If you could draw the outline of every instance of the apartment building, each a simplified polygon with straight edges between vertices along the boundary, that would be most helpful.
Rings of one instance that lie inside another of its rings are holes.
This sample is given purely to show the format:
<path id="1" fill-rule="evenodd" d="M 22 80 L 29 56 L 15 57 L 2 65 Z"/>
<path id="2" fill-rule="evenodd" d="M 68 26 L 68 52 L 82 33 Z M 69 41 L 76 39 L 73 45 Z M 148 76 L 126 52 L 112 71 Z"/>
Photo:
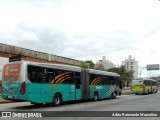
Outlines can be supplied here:
<path id="1" fill-rule="evenodd" d="M 134 57 L 133 60 L 131 55 L 128 55 L 130 56 L 126 59 L 124 60 L 126 61 L 122 61 L 122 65 L 126 66 L 126 68 L 128 71 L 132 71 L 130 70 L 134 71 L 134 79 L 137 79 L 138 77 L 138 61 L 136 61 Z"/>

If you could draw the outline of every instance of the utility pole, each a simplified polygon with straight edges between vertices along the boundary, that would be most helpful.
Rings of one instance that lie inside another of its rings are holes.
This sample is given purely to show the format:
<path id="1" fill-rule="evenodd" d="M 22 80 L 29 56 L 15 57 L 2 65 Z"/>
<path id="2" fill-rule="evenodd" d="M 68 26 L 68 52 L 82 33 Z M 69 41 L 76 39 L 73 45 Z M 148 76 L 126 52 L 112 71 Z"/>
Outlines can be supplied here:
<path id="1" fill-rule="evenodd" d="M 140 74 L 140 79 L 141 77 L 142 70 L 143 70 L 147 67 L 143 67 L 142 69 L 141 67 Z"/>

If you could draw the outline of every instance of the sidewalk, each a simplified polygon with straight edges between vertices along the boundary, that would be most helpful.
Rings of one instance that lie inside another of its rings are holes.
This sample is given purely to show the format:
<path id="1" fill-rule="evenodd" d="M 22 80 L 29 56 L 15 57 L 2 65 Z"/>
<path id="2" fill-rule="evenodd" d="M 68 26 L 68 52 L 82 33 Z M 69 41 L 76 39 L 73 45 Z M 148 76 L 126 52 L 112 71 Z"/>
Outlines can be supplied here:
<path id="1" fill-rule="evenodd" d="M 15 101 L 7 100 L 3 99 L 1 93 L 0 96 L 0 104 L 3 103 L 8 103 L 13 102 Z"/>
<path id="2" fill-rule="evenodd" d="M 10 103 L 15 101 L 7 100 L 0 98 L 0 104 L 5 103 Z"/>

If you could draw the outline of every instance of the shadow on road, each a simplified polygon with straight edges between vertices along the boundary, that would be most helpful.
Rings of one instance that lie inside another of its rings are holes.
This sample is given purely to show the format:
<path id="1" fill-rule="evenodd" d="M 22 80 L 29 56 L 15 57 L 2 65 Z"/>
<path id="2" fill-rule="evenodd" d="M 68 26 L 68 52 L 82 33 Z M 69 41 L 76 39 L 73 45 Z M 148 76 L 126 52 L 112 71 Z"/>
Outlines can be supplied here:
<path id="1" fill-rule="evenodd" d="M 69 105 L 74 105 L 74 104 L 78 105 L 83 103 L 88 104 L 86 103 L 96 102 L 94 103 L 99 102 L 101 102 L 111 100 L 121 99 L 118 97 L 115 99 L 103 99 L 96 101 L 89 100 L 81 101 L 83 100 L 75 101 L 65 102 L 63 103 L 59 106 L 54 106 L 50 103 L 51 104 L 34 104 L 26 105 L 24 106 L 22 101 L 22 106 L 14 107 L 12 107 L 11 111 L 12 109 L 15 110 L 32 110 L 36 109 L 37 111 L 37 108 L 46 108 L 55 107 L 56 108 Z"/>

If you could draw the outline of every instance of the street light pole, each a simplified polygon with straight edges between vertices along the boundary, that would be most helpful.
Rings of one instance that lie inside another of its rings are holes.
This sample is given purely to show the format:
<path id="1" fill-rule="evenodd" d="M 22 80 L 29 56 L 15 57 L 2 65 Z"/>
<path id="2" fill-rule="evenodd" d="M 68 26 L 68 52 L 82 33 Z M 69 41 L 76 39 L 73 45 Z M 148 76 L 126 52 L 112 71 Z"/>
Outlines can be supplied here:
<path id="1" fill-rule="evenodd" d="M 143 70 L 147 67 L 143 67 L 142 69 L 141 67 L 140 74 L 140 79 L 141 77 L 142 70 Z"/>

